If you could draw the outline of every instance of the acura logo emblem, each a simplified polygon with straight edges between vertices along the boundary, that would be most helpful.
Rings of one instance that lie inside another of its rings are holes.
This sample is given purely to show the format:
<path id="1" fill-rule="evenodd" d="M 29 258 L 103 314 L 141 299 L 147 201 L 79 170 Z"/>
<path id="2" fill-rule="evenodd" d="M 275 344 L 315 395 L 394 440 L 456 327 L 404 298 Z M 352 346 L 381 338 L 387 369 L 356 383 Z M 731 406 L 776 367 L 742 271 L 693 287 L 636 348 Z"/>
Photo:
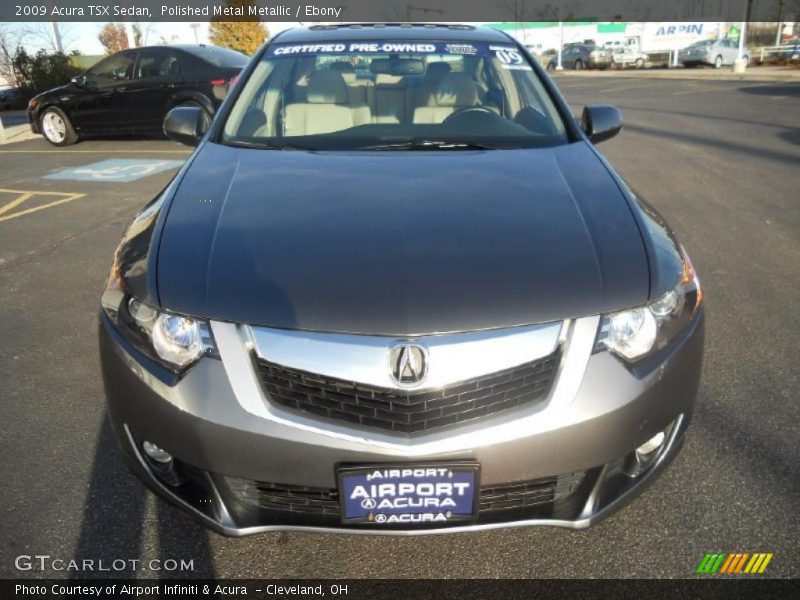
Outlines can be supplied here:
<path id="1" fill-rule="evenodd" d="M 391 350 L 389 359 L 391 375 L 393 380 L 400 385 L 411 386 L 421 383 L 425 378 L 427 374 L 428 363 L 427 351 L 421 346 L 409 343 L 404 343 L 396 346 Z"/>

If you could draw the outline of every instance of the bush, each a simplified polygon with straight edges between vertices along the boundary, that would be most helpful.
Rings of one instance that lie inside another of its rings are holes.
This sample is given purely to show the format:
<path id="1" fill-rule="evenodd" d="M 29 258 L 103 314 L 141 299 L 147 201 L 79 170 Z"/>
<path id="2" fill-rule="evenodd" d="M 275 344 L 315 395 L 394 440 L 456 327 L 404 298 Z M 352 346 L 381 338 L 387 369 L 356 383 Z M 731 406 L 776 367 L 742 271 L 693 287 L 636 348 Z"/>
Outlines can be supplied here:
<path id="1" fill-rule="evenodd" d="M 81 70 L 70 64 L 68 57 L 60 53 L 49 53 L 42 49 L 35 55 L 29 55 L 24 49 L 20 49 L 14 57 L 14 68 L 17 75 L 19 87 L 29 94 L 34 95 L 52 88 L 68 83 L 72 77 L 80 74 Z"/>

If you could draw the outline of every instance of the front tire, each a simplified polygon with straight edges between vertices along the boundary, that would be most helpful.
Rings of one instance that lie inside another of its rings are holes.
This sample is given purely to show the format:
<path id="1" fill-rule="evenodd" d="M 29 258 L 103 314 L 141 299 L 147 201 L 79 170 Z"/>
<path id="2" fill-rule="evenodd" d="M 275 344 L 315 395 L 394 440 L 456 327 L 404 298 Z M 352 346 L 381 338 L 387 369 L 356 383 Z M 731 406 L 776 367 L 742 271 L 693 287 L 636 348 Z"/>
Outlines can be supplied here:
<path id="1" fill-rule="evenodd" d="M 718 69 L 722 67 L 723 63 L 722 57 L 719 55 L 715 58 L 714 63 L 714 69 Z"/>
<path id="2" fill-rule="evenodd" d="M 576 60 L 574 64 L 574 70 L 582 70 L 583 68 L 583 64 L 581 60 Z"/>
<path id="3" fill-rule="evenodd" d="M 58 107 L 47 107 L 41 114 L 39 118 L 39 127 L 42 134 L 47 141 L 53 145 L 58 146 L 67 146 L 75 143 L 79 140 L 79 136 L 74 129 L 68 117 Z"/>
<path id="4" fill-rule="evenodd" d="M 644 68 L 645 64 L 645 60 L 641 58 L 637 58 L 635 62 L 635 67 L 636 69 L 640 69 Z"/>

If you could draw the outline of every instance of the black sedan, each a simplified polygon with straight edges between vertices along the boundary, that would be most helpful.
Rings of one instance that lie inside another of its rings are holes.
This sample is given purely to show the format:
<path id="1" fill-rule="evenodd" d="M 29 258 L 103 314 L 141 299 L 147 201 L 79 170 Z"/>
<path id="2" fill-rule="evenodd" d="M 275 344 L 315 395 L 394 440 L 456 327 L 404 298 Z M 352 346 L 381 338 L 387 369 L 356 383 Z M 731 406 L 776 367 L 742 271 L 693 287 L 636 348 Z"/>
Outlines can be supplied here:
<path id="1" fill-rule="evenodd" d="M 177 105 L 200 107 L 209 121 L 249 57 L 228 49 L 208 45 L 182 45 L 130 49 L 109 56 L 75 78 L 68 84 L 37 95 L 28 105 L 28 118 L 33 132 L 42 134 L 51 143 L 58 146 L 73 144 L 83 137 L 95 135 L 149 133 L 160 133 L 166 112 Z"/>

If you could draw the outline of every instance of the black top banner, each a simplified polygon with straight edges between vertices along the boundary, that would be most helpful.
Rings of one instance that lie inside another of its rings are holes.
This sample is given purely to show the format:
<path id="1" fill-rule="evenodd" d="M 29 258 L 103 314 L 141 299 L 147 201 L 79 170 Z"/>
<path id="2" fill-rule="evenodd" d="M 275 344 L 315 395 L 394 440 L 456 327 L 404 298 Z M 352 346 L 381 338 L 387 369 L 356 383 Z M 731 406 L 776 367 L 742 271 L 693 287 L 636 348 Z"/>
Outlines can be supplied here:
<path id="1" fill-rule="evenodd" d="M 308 2 L 289 0 L 1 0 L 0 5 L 0 21 L 51 22 L 94 21 L 98 22 L 123 21 L 148 22 L 229 20 L 304 22 L 488 22 L 563 21 L 774 21 L 779 18 L 780 0 L 764 0 L 749 2 L 745 0 L 685 0 L 679 1 L 647 0 L 316 0 Z"/>

